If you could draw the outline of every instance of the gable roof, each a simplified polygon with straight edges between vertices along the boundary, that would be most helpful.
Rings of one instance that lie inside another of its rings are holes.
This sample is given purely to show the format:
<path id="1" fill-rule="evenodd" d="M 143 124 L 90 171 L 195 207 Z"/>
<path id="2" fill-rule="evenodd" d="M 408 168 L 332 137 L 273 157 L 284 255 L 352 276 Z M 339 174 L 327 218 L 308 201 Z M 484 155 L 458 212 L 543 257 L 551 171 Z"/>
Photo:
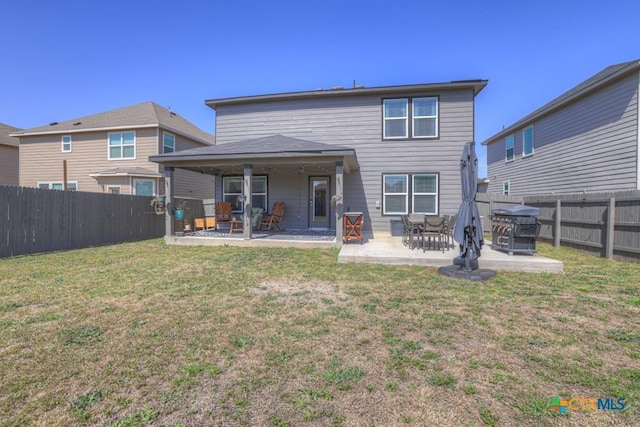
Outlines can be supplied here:
<path id="1" fill-rule="evenodd" d="M 222 163 L 232 161 L 237 163 L 239 160 L 268 161 L 275 159 L 284 159 L 293 160 L 300 158 L 345 157 L 345 165 L 350 170 L 358 170 L 358 165 L 355 150 L 347 147 L 314 142 L 285 136 L 279 134 L 265 137 L 233 142 L 211 146 L 201 147 L 148 157 L 150 161 L 168 165 L 177 162 L 217 162 Z"/>
<path id="2" fill-rule="evenodd" d="M 634 60 L 618 64 L 612 65 L 599 72 L 528 115 L 484 141 L 481 145 L 487 145 L 493 143 L 520 128 L 526 126 L 547 115 L 585 96 L 598 90 L 614 81 L 631 73 L 640 70 L 640 60 Z"/>
<path id="3" fill-rule="evenodd" d="M 70 133 L 124 129 L 160 127 L 172 132 L 191 138 L 208 145 L 215 143 L 215 137 L 199 128 L 178 114 L 152 102 L 146 102 L 130 106 L 60 122 L 54 122 L 48 125 L 28 129 L 21 132 L 16 132 L 13 136 L 23 136 Z"/>
<path id="4" fill-rule="evenodd" d="M 219 106 L 281 100 L 293 100 L 319 98 L 360 96 L 369 95 L 378 95 L 391 96 L 400 94 L 443 91 L 441 90 L 472 89 L 475 97 L 488 83 L 488 80 L 476 79 L 478 80 L 464 80 L 439 83 L 417 84 L 409 85 L 387 86 L 366 88 L 362 86 L 357 86 L 351 89 L 346 89 L 339 87 L 327 90 L 320 89 L 312 91 L 307 91 L 273 94 L 214 99 L 205 100 L 205 104 L 214 109 Z"/>
<path id="5" fill-rule="evenodd" d="M 4 145 L 8 146 L 17 147 L 19 146 L 19 139 L 9 135 L 15 132 L 22 130 L 2 123 L 0 123 L 0 145 Z"/>

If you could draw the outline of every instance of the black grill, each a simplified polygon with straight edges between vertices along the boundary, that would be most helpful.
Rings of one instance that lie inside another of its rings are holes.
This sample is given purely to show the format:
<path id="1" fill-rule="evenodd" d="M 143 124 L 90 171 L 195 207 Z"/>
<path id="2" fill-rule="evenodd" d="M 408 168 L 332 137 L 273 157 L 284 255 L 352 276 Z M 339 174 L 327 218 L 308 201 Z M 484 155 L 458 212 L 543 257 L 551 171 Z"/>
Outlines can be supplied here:
<path id="1" fill-rule="evenodd" d="M 510 205 L 499 208 L 493 209 L 490 217 L 492 224 L 492 242 L 491 247 L 494 249 L 504 251 L 511 255 L 517 253 L 536 254 L 536 239 L 539 234 L 541 226 L 537 219 L 539 212 L 539 208 L 519 205 Z"/>

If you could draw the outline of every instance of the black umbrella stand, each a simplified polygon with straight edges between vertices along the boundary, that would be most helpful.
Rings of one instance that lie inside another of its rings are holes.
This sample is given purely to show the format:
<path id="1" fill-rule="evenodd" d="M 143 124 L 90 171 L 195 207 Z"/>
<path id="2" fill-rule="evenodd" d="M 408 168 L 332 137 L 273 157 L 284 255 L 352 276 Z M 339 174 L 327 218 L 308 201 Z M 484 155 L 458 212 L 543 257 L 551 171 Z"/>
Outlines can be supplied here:
<path id="1" fill-rule="evenodd" d="M 483 243 L 484 245 L 482 226 L 478 208 L 475 200 L 477 189 L 477 167 L 478 161 L 475 149 L 475 145 L 473 141 L 465 144 L 460 161 L 461 177 L 462 201 L 460 205 L 454 230 L 454 239 L 460 243 L 460 255 L 453 260 L 453 265 L 439 268 L 438 272 L 449 277 L 473 281 L 488 280 L 496 275 L 496 271 L 485 269 L 480 269 L 478 261 Z"/>

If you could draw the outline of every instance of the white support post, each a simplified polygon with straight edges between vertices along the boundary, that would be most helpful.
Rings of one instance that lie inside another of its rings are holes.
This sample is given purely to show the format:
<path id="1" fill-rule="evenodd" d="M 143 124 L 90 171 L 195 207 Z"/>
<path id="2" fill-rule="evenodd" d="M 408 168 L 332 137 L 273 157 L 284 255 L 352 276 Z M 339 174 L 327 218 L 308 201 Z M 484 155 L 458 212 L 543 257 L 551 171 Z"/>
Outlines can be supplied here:
<path id="1" fill-rule="evenodd" d="M 164 170 L 165 180 L 165 237 L 170 237 L 174 235 L 173 205 L 174 181 L 174 168 L 165 166 Z"/>
<path id="2" fill-rule="evenodd" d="M 338 246 L 342 246 L 343 242 L 344 229 L 343 202 L 343 188 L 344 166 L 343 161 L 336 161 L 336 189 L 335 198 L 336 202 L 335 206 L 336 230 L 336 239 Z"/>
<path id="3" fill-rule="evenodd" d="M 252 206 L 251 202 L 252 188 L 252 164 L 244 164 L 243 167 L 244 171 L 243 190 L 243 194 L 246 199 L 244 202 L 244 213 L 243 232 L 243 236 L 245 240 L 250 240 L 252 237 Z"/>

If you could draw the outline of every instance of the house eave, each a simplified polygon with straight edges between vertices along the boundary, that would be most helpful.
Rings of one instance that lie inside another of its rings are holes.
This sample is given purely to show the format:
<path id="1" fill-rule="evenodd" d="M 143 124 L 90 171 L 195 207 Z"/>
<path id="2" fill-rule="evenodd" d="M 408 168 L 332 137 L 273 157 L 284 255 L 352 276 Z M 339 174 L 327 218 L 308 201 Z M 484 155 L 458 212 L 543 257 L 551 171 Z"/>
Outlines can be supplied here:
<path id="1" fill-rule="evenodd" d="M 334 89 L 320 89 L 312 91 L 306 91 L 261 95 L 214 99 L 205 100 L 205 104 L 214 110 L 220 106 L 234 105 L 261 102 L 323 98 L 360 96 L 371 95 L 389 95 L 426 92 L 436 92 L 444 90 L 467 89 L 472 89 L 475 97 L 488 83 L 488 80 L 477 79 L 479 80 L 465 80 L 440 83 L 417 84 L 407 85 L 375 87 L 368 88 L 360 87 L 349 89 L 338 88 Z"/>

